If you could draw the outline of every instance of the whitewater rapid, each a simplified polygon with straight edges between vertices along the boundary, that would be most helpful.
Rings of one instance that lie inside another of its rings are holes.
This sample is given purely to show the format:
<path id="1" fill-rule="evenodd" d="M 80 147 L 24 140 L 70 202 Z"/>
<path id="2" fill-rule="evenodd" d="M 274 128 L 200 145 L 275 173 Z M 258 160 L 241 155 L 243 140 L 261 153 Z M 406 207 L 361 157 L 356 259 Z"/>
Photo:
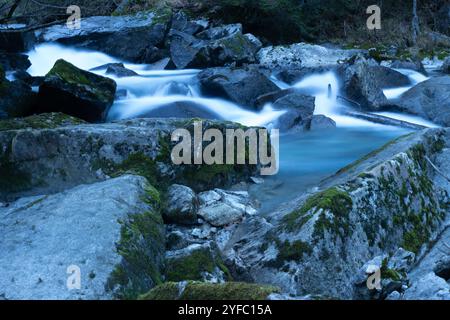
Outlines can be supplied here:
<path id="1" fill-rule="evenodd" d="M 136 72 L 138 76 L 120 78 L 106 73 L 106 68 L 98 68 L 111 63 L 120 63 L 121 61 L 103 53 L 69 47 L 51 43 L 39 45 L 34 49 L 27 53 L 32 64 L 28 71 L 33 76 L 44 76 L 53 66 L 57 59 L 63 59 L 82 69 L 91 71 L 115 80 L 118 86 L 117 91 L 121 93 L 112 106 L 108 115 L 108 120 L 115 120 L 142 117 L 168 105 L 175 104 L 188 104 L 190 108 L 199 108 L 199 111 L 217 118 L 237 122 L 250 126 L 261 126 L 272 127 L 276 120 L 286 111 L 280 110 L 275 110 L 270 103 L 265 105 L 260 111 L 254 111 L 226 100 L 217 98 L 202 97 L 196 75 L 202 70 L 155 70 L 152 65 L 124 63 L 125 67 Z M 350 107 L 337 98 L 341 95 L 339 91 L 340 85 L 337 75 L 332 71 L 313 74 L 292 85 L 287 84 L 274 76 L 270 80 L 281 89 L 294 88 L 298 91 L 315 97 L 315 115 L 324 115 L 333 119 L 339 127 L 351 127 L 380 128 L 391 130 L 395 128 L 347 116 L 341 115 L 340 110 Z M 428 79 L 420 73 L 411 70 L 396 69 L 410 78 L 411 85 L 407 87 L 385 89 L 384 93 L 388 99 L 396 99 L 402 94 L 413 86 Z M 435 125 L 422 119 L 398 113 L 376 113 L 401 120 L 429 126 Z"/>

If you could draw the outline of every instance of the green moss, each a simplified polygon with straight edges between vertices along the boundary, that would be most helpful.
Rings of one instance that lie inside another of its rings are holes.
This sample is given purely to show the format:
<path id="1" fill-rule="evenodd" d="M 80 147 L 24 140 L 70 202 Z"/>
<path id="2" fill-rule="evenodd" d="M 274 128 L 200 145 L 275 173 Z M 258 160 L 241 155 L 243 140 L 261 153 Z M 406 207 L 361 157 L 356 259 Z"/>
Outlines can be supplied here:
<path id="1" fill-rule="evenodd" d="M 58 59 L 55 63 L 52 69 L 47 73 L 46 77 L 55 76 L 69 83 L 74 84 L 78 84 L 91 85 L 91 81 L 87 77 L 84 71 L 76 67 L 72 64 L 62 59 Z"/>
<path id="2" fill-rule="evenodd" d="M 280 289 L 272 286 L 238 282 L 228 282 L 219 284 L 195 282 L 190 281 L 186 285 L 183 292 L 179 293 L 178 284 L 169 282 L 155 288 L 146 294 L 141 296 L 140 299 L 145 300 L 173 300 L 177 299 L 182 300 L 263 300 L 273 293 L 279 293 Z"/>
<path id="3" fill-rule="evenodd" d="M 62 126 L 72 125 L 76 125 L 86 123 L 82 120 L 71 116 L 66 115 L 62 113 L 49 113 L 45 114 L 32 115 L 28 117 L 2 120 L 0 120 L 0 131 L 17 130 L 30 128 L 33 129 L 51 129 L 56 128 Z"/>
<path id="4" fill-rule="evenodd" d="M 218 255 L 214 256 L 209 248 L 200 248 L 202 249 L 195 250 L 186 256 L 177 258 L 171 258 L 167 260 L 166 277 L 167 281 L 199 280 L 203 279 L 202 273 L 206 272 L 208 273 L 212 273 L 216 267 L 217 267 L 223 271 L 228 278 L 230 273 Z"/>
<path id="5" fill-rule="evenodd" d="M 343 217 L 347 216 L 351 209 L 353 204 L 350 196 L 345 192 L 335 187 L 316 194 L 308 198 L 300 210 L 300 213 L 306 213 L 315 208 L 317 210 L 319 209 L 328 210 L 338 216 Z"/>
<path id="6" fill-rule="evenodd" d="M 380 268 L 381 278 L 384 279 L 390 279 L 394 281 L 401 281 L 401 275 L 396 270 L 388 268 L 388 260 L 386 257 L 384 260 L 383 258 L 381 269 Z"/>
<path id="7" fill-rule="evenodd" d="M 117 298 L 124 299 L 134 299 L 139 295 L 149 290 L 152 285 L 162 284 L 162 260 L 164 255 L 165 245 L 164 227 L 162 217 L 158 210 L 153 209 L 143 213 L 135 214 L 130 217 L 125 221 L 121 222 L 121 226 L 120 239 L 116 246 L 119 254 L 122 258 L 121 263 L 116 266 L 108 279 L 107 288 L 114 291 Z M 158 198 L 157 191 L 149 186 L 145 189 L 151 190 L 148 201 L 152 203 Z"/>

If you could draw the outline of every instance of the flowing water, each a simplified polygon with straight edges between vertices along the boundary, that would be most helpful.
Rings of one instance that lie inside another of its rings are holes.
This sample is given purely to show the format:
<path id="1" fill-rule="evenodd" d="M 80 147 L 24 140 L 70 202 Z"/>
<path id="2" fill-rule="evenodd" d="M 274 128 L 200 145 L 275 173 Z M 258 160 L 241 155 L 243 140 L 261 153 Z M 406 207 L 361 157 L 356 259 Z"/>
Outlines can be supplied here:
<path id="1" fill-rule="evenodd" d="M 265 178 L 265 184 L 253 186 L 250 191 L 261 201 L 263 213 L 273 210 L 278 204 L 290 200 L 303 191 L 313 187 L 322 179 L 389 141 L 408 132 L 407 130 L 373 123 L 342 115 L 338 112 L 344 105 L 338 101 L 339 91 L 339 80 L 333 72 L 324 72 L 309 76 L 291 86 L 274 77 L 270 78 L 280 89 L 295 88 L 300 92 L 314 96 L 316 100 L 315 114 L 324 114 L 337 122 L 337 129 L 329 131 L 321 131 L 280 135 L 280 169 L 277 175 Z M 207 117 L 234 121 L 247 125 L 258 125 L 271 127 L 284 111 L 274 110 L 270 104 L 265 105 L 263 109 L 257 112 L 222 99 L 202 97 L 195 77 L 200 70 L 153 70 L 151 66 L 124 63 L 125 67 L 137 72 L 139 76 L 120 78 L 105 74 L 106 70 L 98 67 L 106 64 L 120 61 L 101 53 L 60 46 L 53 44 L 43 44 L 28 53 L 32 64 L 28 72 L 36 76 L 46 75 L 57 59 L 62 58 L 85 70 L 96 68 L 93 72 L 110 77 L 116 81 L 121 96 L 117 98 L 108 115 L 108 120 L 113 120 L 157 115 L 166 112 L 170 115 L 203 115 Z M 403 93 L 414 85 L 428 79 L 419 73 L 409 70 L 398 70 L 410 78 L 411 86 L 385 89 L 384 92 L 388 99 L 396 99 Z M 379 113 L 398 119 L 430 126 L 434 125 L 420 118 L 396 113 Z"/>

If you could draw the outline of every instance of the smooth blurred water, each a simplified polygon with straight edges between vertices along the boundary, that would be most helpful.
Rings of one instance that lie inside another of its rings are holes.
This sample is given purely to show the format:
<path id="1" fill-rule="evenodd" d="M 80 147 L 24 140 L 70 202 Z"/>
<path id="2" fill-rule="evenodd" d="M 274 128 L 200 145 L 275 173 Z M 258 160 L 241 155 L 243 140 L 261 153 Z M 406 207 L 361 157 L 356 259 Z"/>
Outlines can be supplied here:
<path id="1" fill-rule="evenodd" d="M 280 137 L 280 170 L 276 176 L 266 176 L 264 184 L 251 186 L 250 191 L 262 204 L 260 212 L 264 214 L 273 211 L 279 204 L 292 200 L 303 192 L 316 187 L 321 180 L 333 174 L 343 167 L 359 159 L 372 151 L 377 149 L 393 139 L 410 132 L 404 129 L 391 128 L 387 130 L 373 130 L 369 128 L 347 127 L 329 131 L 311 132 L 300 135 L 285 135 Z"/>

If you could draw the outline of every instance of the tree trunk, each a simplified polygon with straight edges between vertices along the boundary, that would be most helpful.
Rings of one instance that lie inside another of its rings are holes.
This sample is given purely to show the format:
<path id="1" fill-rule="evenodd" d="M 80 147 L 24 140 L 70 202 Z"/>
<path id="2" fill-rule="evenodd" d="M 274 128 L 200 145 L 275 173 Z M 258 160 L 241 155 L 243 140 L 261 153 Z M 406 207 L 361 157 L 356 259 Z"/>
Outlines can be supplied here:
<path id="1" fill-rule="evenodd" d="M 419 34 L 420 31 L 419 26 L 419 19 L 417 13 L 417 0 L 413 0 L 413 9 L 412 28 L 412 37 L 413 45 L 416 45 L 417 43 L 417 38 Z"/>

